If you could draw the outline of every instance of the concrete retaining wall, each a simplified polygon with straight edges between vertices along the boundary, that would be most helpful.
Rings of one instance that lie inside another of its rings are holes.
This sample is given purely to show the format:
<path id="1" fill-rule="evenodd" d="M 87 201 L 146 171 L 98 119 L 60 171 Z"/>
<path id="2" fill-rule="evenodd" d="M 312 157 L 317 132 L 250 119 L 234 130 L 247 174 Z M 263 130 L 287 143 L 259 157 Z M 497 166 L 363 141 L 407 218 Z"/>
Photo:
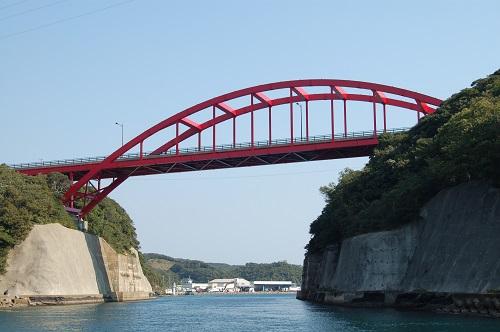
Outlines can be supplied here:
<path id="1" fill-rule="evenodd" d="M 119 300 L 147 298 L 152 291 L 150 284 L 143 274 L 136 251 L 132 250 L 131 254 L 125 255 L 116 253 L 104 240 L 93 235 L 74 230 L 68 229 L 59 224 L 50 224 L 46 225 L 36 225 L 25 240 L 9 252 L 7 263 L 7 272 L 0 277 L 0 293 L 10 296 L 30 297 L 31 296 L 75 299 L 83 296 L 98 299 L 102 298 Z"/>
<path id="2" fill-rule="evenodd" d="M 423 294 L 456 294 L 494 294 L 500 290 L 500 190 L 485 183 L 468 183 L 443 191 L 430 200 L 421 211 L 421 220 L 414 224 L 407 225 L 397 230 L 365 234 L 345 240 L 340 244 L 330 246 L 322 253 L 305 257 L 302 290 L 297 297 L 303 299 L 327 303 L 365 303 L 395 304 L 401 294 Z"/>

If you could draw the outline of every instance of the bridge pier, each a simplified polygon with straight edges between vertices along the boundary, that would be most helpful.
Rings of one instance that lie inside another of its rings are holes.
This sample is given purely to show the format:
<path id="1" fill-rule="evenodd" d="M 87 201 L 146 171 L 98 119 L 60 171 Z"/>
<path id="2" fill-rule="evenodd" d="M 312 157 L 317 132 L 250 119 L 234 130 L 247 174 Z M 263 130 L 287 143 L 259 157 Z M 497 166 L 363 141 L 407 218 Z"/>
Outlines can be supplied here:
<path id="1" fill-rule="evenodd" d="M 69 213 L 73 220 L 77 229 L 83 232 L 87 232 L 88 230 L 88 221 L 87 221 L 80 217 L 78 213 L 76 213 L 70 209 L 66 208 L 66 211 Z"/>
<path id="2" fill-rule="evenodd" d="M 81 218 L 78 218 L 78 229 L 83 232 L 88 232 L 88 222 L 85 220 Z"/>

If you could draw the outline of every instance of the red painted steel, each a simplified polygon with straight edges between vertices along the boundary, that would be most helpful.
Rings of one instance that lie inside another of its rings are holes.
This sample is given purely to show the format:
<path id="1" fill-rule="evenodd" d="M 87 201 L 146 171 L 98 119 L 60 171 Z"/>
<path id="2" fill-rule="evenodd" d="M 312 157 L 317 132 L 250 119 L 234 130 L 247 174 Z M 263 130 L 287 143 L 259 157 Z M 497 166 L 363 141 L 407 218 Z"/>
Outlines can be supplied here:
<path id="1" fill-rule="evenodd" d="M 186 109 L 156 124 L 128 142 L 100 162 L 20 169 L 23 173 L 33 175 L 43 173 L 60 172 L 68 175 L 73 184 L 65 194 L 63 200 L 66 207 L 75 211 L 75 202 L 80 200 L 84 204 L 78 215 L 83 217 L 116 187 L 132 176 L 234 167 L 239 167 L 316 160 L 342 158 L 369 155 L 378 142 L 376 124 L 376 103 L 383 104 L 384 132 L 386 128 L 386 105 L 417 112 L 417 116 L 431 114 L 442 103 L 439 99 L 408 90 L 386 85 L 358 81 L 326 79 L 307 79 L 272 83 L 255 86 L 235 91 L 210 99 Z M 354 139 L 347 139 L 347 101 L 357 101 L 373 103 L 373 135 Z M 315 101 L 330 101 L 331 123 L 331 139 L 319 141 L 310 141 L 309 128 L 309 103 Z M 276 106 L 289 104 L 290 118 L 290 139 L 283 144 L 270 144 L 272 137 L 272 108 Z M 254 112 L 262 109 L 268 109 L 268 126 L 269 146 L 255 146 L 255 133 Z M 246 148 L 238 148 L 236 133 L 236 118 L 249 113 L 251 117 L 251 145 Z M 216 125 L 232 120 L 233 130 L 232 150 L 217 151 L 216 138 Z M 294 103 L 306 102 L 306 139 L 298 141 L 294 136 Z M 175 125 L 175 136 L 157 148 L 150 155 L 144 155 L 143 148 L 144 142 L 161 131 Z M 335 137 L 334 122 L 334 104 L 336 100 L 343 101 L 344 123 L 344 139 Z M 198 135 L 198 150 L 194 153 L 180 153 L 179 144 L 195 135 Z M 201 151 L 201 132 L 212 128 L 212 151 Z M 199 124 L 190 117 L 210 108 L 213 117 Z M 230 102 L 241 97 L 250 97 L 248 104 L 236 109 L 230 106 Z M 288 96 L 272 98 L 265 93 L 274 90 L 287 90 Z M 313 93 L 306 90 L 311 87 L 325 87 L 329 89 L 329 93 Z M 140 151 L 139 157 L 130 159 L 126 156 L 127 152 L 138 147 Z M 101 179 L 112 179 L 111 183 L 105 187 L 100 186 Z M 350 88 L 363 89 L 366 94 L 348 92 Z M 223 114 L 217 116 L 216 109 L 222 110 Z M 165 153 L 174 148 L 175 154 Z M 98 181 L 98 186 L 94 186 L 93 181 Z M 391 98 L 387 97 L 384 93 L 391 94 Z M 188 128 L 182 130 L 180 124 Z"/>

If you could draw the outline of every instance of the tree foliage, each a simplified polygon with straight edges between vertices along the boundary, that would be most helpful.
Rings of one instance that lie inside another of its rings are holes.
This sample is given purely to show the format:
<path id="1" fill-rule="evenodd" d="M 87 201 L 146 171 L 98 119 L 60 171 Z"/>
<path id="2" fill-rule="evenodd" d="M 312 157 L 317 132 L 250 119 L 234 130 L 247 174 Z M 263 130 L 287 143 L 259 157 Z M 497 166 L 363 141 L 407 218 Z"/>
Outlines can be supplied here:
<path id="1" fill-rule="evenodd" d="M 444 188 L 472 180 L 487 180 L 496 186 L 500 185 L 500 70 L 488 77 L 474 82 L 471 88 L 465 89 L 446 100 L 434 114 L 424 118 L 414 127 L 405 133 L 381 135 L 379 144 L 364 169 L 357 171 L 346 169 L 341 173 L 338 183 L 329 185 L 320 189 L 325 198 L 326 204 L 322 212 L 310 227 L 311 239 L 306 248 L 310 252 L 322 251 L 327 245 L 355 235 L 369 232 L 392 229 L 416 220 L 420 209 L 431 197 Z"/>
<path id="2" fill-rule="evenodd" d="M 28 235 L 34 224 L 44 224 L 57 222 L 67 227 L 74 228 L 74 223 L 71 218 L 65 211 L 56 194 L 51 190 L 50 183 L 50 178 L 47 176 L 29 176 L 23 175 L 15 171 L 4 165 L 0 165 L 0 273 L 5 272 L 7 254 L 10 248 L 22 242 Z"/>
<path id="3" fill-rule="evenodd" d="M 247 263 L 243 266 L 236 266 L 233 274 L 235 275 L 251 281 L 260 280 L 268 280 L 283 281 L 281 280 L 291 281 L 297 284 L 301 284 L 302 274 L 302 266 L 298 265 L 290 264 L 285 261 L 278 261 L 280 262 L 266 263 Z"/>

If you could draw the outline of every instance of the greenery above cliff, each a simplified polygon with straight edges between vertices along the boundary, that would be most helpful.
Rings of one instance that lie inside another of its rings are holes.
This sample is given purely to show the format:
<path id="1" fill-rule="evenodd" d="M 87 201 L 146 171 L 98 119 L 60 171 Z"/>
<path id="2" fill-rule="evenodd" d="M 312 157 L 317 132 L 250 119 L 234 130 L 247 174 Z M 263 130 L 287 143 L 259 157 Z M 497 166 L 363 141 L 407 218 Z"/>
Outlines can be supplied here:
<path id="1" fill-rule="evenodd" d="M 151 254 L 144 254 L 147 266 L 161 276 L 160 282 L 162 288 L 169 287 L 175 282 L 179 283 L 181 279 L 189 277 L 196 282 L 206 282 L 213 279 L 220 278 L 234 278 L 238 277 L 246 279 L 250 281 L 259 280 L 289 280 L 300 285 L 302 273 L 302 266 L 298 265 L 290 264 L 286 262 L 262 263 L 248 263 L 244 265 L 232 265 L 220 263 L 206 263 L 201 261 L 175 258 L 159 254 L 149 253 Z"/>
<path id="2" fill-rule="evenodd" d="M 349 237 L 364 233 L 392 229 L 418 219 L 419 211 L 425 203 L 442 189 L 461 183 L 473 180 L 486 180 L 496 186 L 500 185 L 500 70 L 486 78 L 475 81 L 470 88 L 465 89 L 446 100 L 434 114 L 423 118 L 418 124 L 406 133 L 381 135 L 379 144 L 365 167 L 358 171 L 347 169 L 343 171 L 337 183 L 320 188 L 325 197 L 326 205 L 321 214 L 310 226 L 311 239 L 306 248 L 311 253 L 321 251 L 328 245 Z"/>
<path id="3" fill-rule="evenodd" d="M 15 245 L 21 243 L 27 236 L 35 224 L 44 224 L 58 222 L 67 227 L 74 228 L 74 223 L 69 215 L 65 211 L 56 194 L 49 185 L 49 176 L 25 176 L 15 171 L 4 165 L 0 165 L 0 274 L 4 272 L 6 265 L 6 259 L 9 249 Z"/>

